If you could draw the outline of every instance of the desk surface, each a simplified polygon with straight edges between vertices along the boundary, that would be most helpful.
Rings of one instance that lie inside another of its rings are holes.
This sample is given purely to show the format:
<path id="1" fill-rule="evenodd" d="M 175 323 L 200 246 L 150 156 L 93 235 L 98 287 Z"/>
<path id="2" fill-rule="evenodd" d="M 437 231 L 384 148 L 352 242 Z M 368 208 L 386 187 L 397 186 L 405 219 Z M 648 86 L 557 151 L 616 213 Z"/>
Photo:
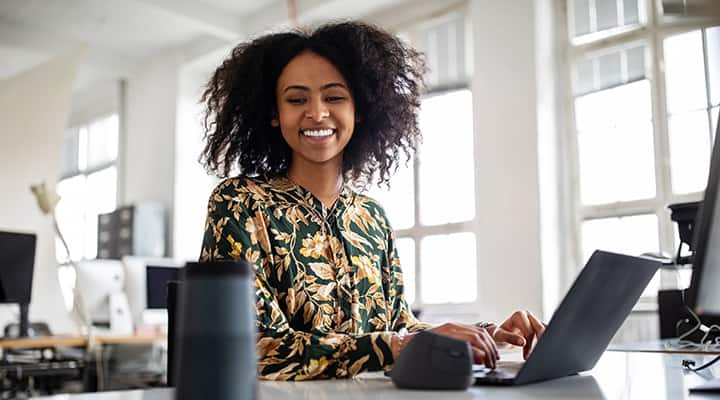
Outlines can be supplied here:
<path id="1" fill-rule="evenodd" d="M 259 386 L 259 399 L 265 400 L 278 399 L 287 400 L 340 398 L 349 400 L 372 399 L 493 399 L 642 399 L 718 399 L 717 396 L 689 395 L 688 388 L 711 378 L 720 376 L 720 368 L 711 367 L 701 374 L 683 371 L 681 360 L 691 358 L 699 362 L 711 360 L 712 356 L 647 353 L 606 352 L 593 370 L 582 374 L 529 385 L 510 387 L 475 386 L 465 391 L 409 391 L 396 389 L 389 379 L 377 373 L 363 374 L 354 379 L 302 382 L 276 382 L 260 381 Z M 173 400 L 173 389 L 152 389 L 154 390 L 112 392 L 41 397 L 35 399 L 55 400 Z"/>
<path id="2" fill-rule="evenodd" d="M 87 338 L 83 336 L 52 336 L 50 337 L 44 337 L 0 340 L 0 349 L 27 349 L 38 348 L 61 347 L 81 347 L 87 345 Z M 138 343 L 151 343 L 160 340 L 164 340 L 165 336 L 130 336 L 104 335 L 102 336 L 96 336 L 96 341 L 101 344 L 115 344 Z"/>
<path id="3" fill-rule="evenodd" d="M 716 349 L 684 348 L 678 344 L 678 339 L 661 339 L 663 340 L 658 340 L 634 342 L 619 344 L 612 344 L 608 347 L 608 351 L 633 352 L 669 353 L 688 354 L 720 355 L 720 350 Z"/>

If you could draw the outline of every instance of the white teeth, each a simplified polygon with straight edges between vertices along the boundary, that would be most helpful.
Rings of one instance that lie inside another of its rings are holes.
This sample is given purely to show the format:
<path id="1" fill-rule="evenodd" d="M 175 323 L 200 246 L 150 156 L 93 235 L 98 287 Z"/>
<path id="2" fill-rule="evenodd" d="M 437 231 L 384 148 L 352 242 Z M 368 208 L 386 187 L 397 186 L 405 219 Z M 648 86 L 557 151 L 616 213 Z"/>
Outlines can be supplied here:
<path id="1" fill-rule="evenodd" d="M 319 130 L 302 130 L 301 133 L 306 136 L 315 137 L 323 137 L 332 135 L 334 131 L 333 129 L 321 129 Z"/>

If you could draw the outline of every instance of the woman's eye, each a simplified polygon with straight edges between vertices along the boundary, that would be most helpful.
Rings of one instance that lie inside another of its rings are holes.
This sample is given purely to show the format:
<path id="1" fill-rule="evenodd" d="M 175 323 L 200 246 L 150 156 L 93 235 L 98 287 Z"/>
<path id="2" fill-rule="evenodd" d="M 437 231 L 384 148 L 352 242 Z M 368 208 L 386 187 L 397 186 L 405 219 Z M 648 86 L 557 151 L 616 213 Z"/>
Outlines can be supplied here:
<path id="1" fill-rule="evenodd" d="M 330 96 L 326 98 L 326 101 L 331 102 L 338 102 L 343 100 L 346 98 L 343 96 Z"/>
<path id="2" fill-rule="evenodd" d="M 288 98 L 287 101 L 288 103 L 293 104 L 303 104 L 305 101 L 305 99 L 301 98 Z"/>

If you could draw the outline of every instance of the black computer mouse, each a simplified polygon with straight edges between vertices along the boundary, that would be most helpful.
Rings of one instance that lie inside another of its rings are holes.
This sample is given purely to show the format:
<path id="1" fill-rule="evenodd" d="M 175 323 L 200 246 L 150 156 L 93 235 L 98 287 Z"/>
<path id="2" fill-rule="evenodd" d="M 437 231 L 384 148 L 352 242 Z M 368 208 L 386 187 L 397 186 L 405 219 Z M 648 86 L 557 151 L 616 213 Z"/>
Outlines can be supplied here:
<path id="1" fill-rule="evenodd" d="M 390 374 L 392 381 L 396 387 L 406 389 L 430 389 L 453 390 L 466 390 L 473 382 L 473 360 L 470 345 L 466 342 L 426 331 L 418 334 L 412 339 L 402 351 L 395 362 Z"/>

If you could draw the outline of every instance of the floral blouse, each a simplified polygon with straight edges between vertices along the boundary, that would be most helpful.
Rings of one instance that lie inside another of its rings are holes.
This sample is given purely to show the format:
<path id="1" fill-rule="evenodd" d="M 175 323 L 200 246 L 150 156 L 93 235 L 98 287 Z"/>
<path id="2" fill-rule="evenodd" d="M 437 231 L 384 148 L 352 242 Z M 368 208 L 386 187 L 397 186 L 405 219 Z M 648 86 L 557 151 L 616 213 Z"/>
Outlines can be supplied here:
<path id="1" fill-rule="evenodd" d="M 234 259 L 244 258 L 254 264 L 256 275 L 257 315 L 259 372 L 260 378 L 275 380 L 297 380 L 350 377 L 360 372 L 383 369 L 393 363 L 390 343 L 392 333 L 405 328 L 411 332 L 430 328 L 414 317 L 404 296 L 402 274 L 391 227 L 380 205 L 370 198 L 344 187 L 332 208 L 328 209 L 310 192 L 286 178 L 257 178 L 237 177 L 220 182 L 210 197 L 201 260 Z"/>

